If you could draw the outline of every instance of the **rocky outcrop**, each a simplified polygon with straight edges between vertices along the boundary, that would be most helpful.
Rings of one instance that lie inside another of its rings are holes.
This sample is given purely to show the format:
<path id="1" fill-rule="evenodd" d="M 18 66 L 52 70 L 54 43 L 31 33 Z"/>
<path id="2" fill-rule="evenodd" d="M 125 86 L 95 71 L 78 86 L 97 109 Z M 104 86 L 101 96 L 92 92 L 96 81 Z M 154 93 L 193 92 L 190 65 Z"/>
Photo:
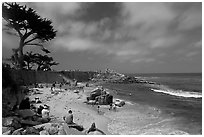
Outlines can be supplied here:
<path id="1" fill-rule="evenodd" d="M 89 97 L 87 97 L 88 104 L 96 104 L 96 103 L 100 105 L 107 105 L 112 104 L 113 100 L 113 96 L 111 95 L 107 92 L 101 87 L 97 87 L 99 88 L 94 89 L 91 93 Z"/>
<path id="2" fill-rule="evenodd" d="M 130 76 L 118 73 L 115 71 L 109 69 L 105 69 L 107 70 L 103 73 L 100 73 L 96 74 L 92 80 L 94 82 L 106 82 L 111 83 L 126 84 L 134 83 L 149 84 L 156 84 L 153 82 L 144 80 L 144 79 L 139 78 L 132 76 Z"/>

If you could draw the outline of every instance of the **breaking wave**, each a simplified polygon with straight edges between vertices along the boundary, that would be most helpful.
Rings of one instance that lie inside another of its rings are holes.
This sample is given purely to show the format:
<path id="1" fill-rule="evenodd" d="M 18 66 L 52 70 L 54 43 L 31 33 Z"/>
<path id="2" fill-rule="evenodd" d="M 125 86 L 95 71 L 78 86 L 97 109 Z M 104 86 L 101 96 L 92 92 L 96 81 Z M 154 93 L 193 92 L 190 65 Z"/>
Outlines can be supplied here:
<path id="1" fill-rule="evenodd" d="M 193 92 L 180 90 L 166 89 L 165 90 L 161 89 L 151 89 L 152 91 L 157 92 L 163 93 L 175 96 L 183 97 L 190 98 L 202 98 L 202 93 L 198 92 Z"/>

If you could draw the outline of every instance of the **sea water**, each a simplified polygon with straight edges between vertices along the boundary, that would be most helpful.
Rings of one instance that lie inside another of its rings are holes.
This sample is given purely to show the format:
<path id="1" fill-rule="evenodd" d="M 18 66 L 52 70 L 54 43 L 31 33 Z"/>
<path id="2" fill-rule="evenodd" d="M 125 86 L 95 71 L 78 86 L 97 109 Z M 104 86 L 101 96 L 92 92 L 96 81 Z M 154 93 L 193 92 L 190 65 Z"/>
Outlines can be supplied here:
<path id="1" fill-rule="evenodd" d="M 180 134 L 202 134 L 202 73 L 185 73 L 163 74 L 130 74 L 129 75 L 145 80 L 153 82 L 155 84 L 140 84 L 136 83 L 128 84 L 119 84 L 107 83 L 102 86 L 112 90 L 115 98 L 119 98 L 127 101 L 134 105 L 130 106 L 126 105 L 123 109 L 118 109 L 117 113 L 111 113 L 107 115 L 115 117 L 115 121 L 113 121 L 109 126 L 110 130 L 115 134 Z"/>

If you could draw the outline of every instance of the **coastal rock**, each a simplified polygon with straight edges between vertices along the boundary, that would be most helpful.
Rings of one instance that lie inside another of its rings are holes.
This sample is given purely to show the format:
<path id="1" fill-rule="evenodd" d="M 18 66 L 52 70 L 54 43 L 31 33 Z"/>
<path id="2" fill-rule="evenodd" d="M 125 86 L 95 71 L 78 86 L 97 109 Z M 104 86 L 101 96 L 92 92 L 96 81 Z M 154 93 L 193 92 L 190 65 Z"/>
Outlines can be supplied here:
<path id="1" fill-rule="evenodd" d="M 44 131 L 40 131 L 40 135 L 49 135 L 48 131 L 46 130 L 42 130 Z"/>
<path id="2" fill-rule="evenodd" d="M 46 124 L 42 124 L 34 126 L 36 128 L 42 128 L 48 130 L 52 125 L 52 123 L 44 123 Z"/>
<path id="3" fill-rule="evenodd" d="M 89 132 L 88 135 L 105 135 L 101 132 L 97 131 L 92 131 L 94 132 Z"/>
<path id="4" fill-rule="evenodd" d="M 51 127 L 47 130 L 50 135 L 54 135 L 58 134 L 59 129 L 58 129 L 57 125 L 56 127 L 53 126 Z"/>
<path id="5" fill-rule="evenodd" d="M 63 128 L 63 126 L 62 126 L 59 128 L 58 135 L 66 135 L 66 133 Z"/>
<path id="6" fill-rule="evenodd" d="M 27 109 L 23 110 L 19 110 L 18 114 L 22 117 L 24 118 L 33 116 L 34 115 L 36 114 L 32 111 L 33 110 Z"/>
<path id="7" fill-rule="evenodd" d="M 59 129 L 60 125 L 59 123 L 46 123 L 44 124 L 33 126 L 38 129 L 43 129 L 43 132 L 40 134 L 44 134 L 45 132 L 46 129 L 46 135 L 47 133 L 51 135 L 55 135 L 58 134 Z"/>
<path id="8" fill-rule="evenodd" d="M 67 124 L 63 124 L 63 128 L 67 136 L 68 135 L 85 135 L 85 133 L 83 132 L 78 131 L 78 130 L 73 128 L 69 128 Z"/>
<path id="9" fill-rule="evenodd" d="M 22 135 L 23 128 L 21 128 L 16 130 L 11 134 L 14 135 Z"/>
<path id="10" fill-rule="evenodd" d="M 10 131 L 10 127 L 2 127 L 2 133 L 4 133 Z"/>
<path id="11" fill-rule="evenodd" d="M 6 127 L 11 125 L 14 119 L 14 117 L 5 117 L 7 118 L 2 118 L 2 126 L 5 126 Z"/>
<path id="12" fill-rule="evenodd" d="M 40 122 L 28 120 L 21 120 L 20 123 L 24 125 L 33 126 L 40 124 Z"/>
<path id="13" fill-rule="evenodd" d="M 125 105 L 125 101 L 117 99 L 115 101 L 115 105 L 121 107 Z"/>
<path id="14" fill-rule="evenodd" d="M 41 132 L 37 129 L 33 127 L 27 127 L 23 132 L 22 130 L 22 134 L 25 135 L 39 135 L 39 132 Z"/>
<path id="15" fill-rule="evenodd" d="M 11 126 L 16 123 L 17 123 L 18 120 L 19 122 L 19 118 L 17 117 L 4 117 L 6 118 L 2 118 L 2 126 L 7 127 L 7 126 Z"/>
<path id="16" fill-rule="evenodd" d="M 7 131 L 2 133 L 2 135 L 11 135 L 12 131 L 10 130 Z"/>

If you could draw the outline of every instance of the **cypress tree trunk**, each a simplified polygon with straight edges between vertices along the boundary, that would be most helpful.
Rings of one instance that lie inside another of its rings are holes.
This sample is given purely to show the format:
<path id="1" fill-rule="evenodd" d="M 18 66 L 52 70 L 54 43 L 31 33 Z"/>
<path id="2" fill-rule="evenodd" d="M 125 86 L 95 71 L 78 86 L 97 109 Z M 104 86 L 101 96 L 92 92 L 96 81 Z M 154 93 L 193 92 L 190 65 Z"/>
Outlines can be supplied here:
<path id="1" fill-rule="evenodd" d="M 23 53 L 23 49 L 24 43 L 21 39 L 20 41 L 19 50 L 19 61 L 20 69 L 23 69 L 23 56 L 24 58 Z"/>

